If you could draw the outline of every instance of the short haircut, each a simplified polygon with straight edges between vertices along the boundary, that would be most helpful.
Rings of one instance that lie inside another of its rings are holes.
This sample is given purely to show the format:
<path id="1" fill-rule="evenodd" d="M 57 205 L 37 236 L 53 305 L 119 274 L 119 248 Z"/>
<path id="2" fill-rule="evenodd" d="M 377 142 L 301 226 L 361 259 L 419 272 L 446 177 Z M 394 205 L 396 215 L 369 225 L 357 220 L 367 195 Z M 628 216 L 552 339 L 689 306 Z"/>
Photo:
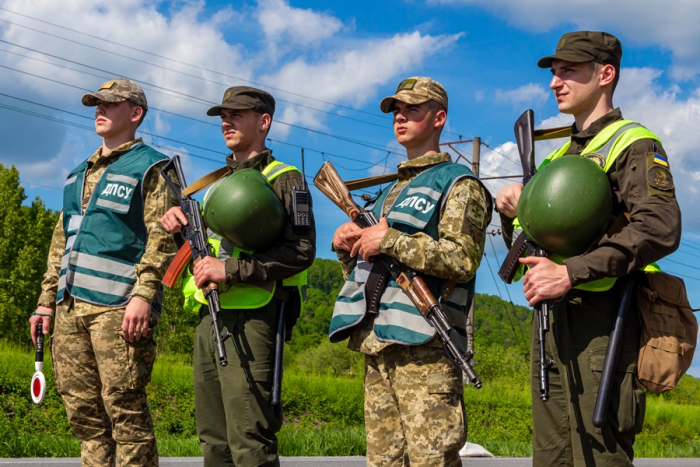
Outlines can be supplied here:
<path id="1" fill-rule="evenodd" d="M 609 64 L 614 67 L 615 71 L 615 76 L 612 83 L 611 82 L 612 88 L 612 96 L 614 93 L 620 78 L 620 69 L 614 65 Z M 595 61 L 590 61 L 590 67 L 594 72 L 598 70 L 607 64 L 600 63 Z"/>

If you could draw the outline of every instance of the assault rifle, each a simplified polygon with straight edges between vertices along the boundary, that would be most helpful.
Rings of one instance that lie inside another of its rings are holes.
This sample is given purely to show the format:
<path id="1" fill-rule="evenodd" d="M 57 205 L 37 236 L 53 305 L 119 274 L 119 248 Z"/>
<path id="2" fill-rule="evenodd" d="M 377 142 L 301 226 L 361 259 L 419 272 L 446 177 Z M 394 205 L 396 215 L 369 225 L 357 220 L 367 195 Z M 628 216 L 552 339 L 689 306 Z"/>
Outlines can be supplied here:
<path id="1" fill-rule="evenodd" d="M 478 389 L 482 387 L 482 383 L 469 361 L 474 357 L 474 352 L 469 350 L 462 354 L 454 340 L 455 333 L 439 303 L 435 298 L 425 282 L 414 270 L 404 265 L 395 259 L 384 254 L 380 254 L 375 258 L 387 269 L 398 285 L 407 295 L 419 311 L 436 331 L 447 355 L 454 364 L 463 371 L 472 384 Z M 346 186 L 333 166 L 331 162 L 326 162 L 322 167 L 314 179 L 314 185 L 349 216 L 352 221 L 362 228 L 366 228 L 378 224 L 378 220 L 374 213 L 365 210 L 354 202 Z"/>
<path id="2" fill-rule="evenodd" d="M 183 265 L 193 261 L 195 265 L 204 258 L 211 255 L 207 241 L 207 235 L 198 202 L 189 196 L 184 194 L 182 190 L 186 185 L 179 157 L 175 155 L 161 170 L 161 174 L 175 194 L 180 198 L 180 207 L 189 224 L 182 226 L 181 234 L 187 241 L 179 251 L 165 275 L 162 283 L 171 289 L 180 273 L 184 269 Z M 222 335 L 218 328 L 217 317 L 221 309 L 217 284 L 210 281 L 202 286 L 202 291 L 207 299 L 220 366 L 226 366 L 228 362 L 224 342 L 231 334 L 227 333 Z M 177 179 L 177 184 L 171 179 L 168 173 L 173 168 Z"/>
<path id="3" fill-rule="evenodd" d="M 535 139 L 534 124 L 534 114 L 532 110 L 526 110 L 516 122 L 514 128 L 516 140 L 523 169 L 523 186 L 525 186 L 536 172 L 534 144 Z M 549 397 L 549 376 L 548 371 L 554 364 L 553 360 L 546 359 L 545 352 L 546 335 L 549 330 L 549 301 L 545 300 L 534 306 L 537 315 L 538 331 L 539 358 L 538 362 L 539 370 L 538 374 L 539 380 L 539 396 L 542 401 L 547 401 Z M 520 265 L 519 259 L 527 253 L 531 256 L 544 257 L 548 256 L 547 252 L 529 238 L 523 231 L 518 237 L 510 249 L 498 273 L 500 278 L 508 284 L 512 283 L 513 278 Z"/>

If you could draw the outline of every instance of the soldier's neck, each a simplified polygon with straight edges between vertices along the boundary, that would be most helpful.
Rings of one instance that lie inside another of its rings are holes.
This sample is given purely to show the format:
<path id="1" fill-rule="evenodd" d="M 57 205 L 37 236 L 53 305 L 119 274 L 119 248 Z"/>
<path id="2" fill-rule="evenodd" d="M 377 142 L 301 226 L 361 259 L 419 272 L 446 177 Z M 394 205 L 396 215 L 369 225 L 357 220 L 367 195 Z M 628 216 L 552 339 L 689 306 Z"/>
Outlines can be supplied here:
<path id="1" fill-rule="evenodd" d="M 254 157 L 266 149 L 263 139 L 263 142 L 259 144 L 256 144 L 250 147 L 236 150 L 232 153 L 232 158 L 238 162 L 242 162 Z"/>
<path id="2" fill-rule="evenodd" d="M 118 135 L 111 137 L 107 137 L 103 138 L 103 143 L 101 152 L 103 155 L 109 153 L 116 148 L 124 144 L 135 140 L 135 131 Z"/>
<path id="3" fill-rule="evenodd" d="M 575 118 L 576 128 L 579 132 L 585 130 L 594 122 L 614 110 L 611 100 L 601 99 L 596 105 L 589 108 L 584 111 L 574 115 Z"/>

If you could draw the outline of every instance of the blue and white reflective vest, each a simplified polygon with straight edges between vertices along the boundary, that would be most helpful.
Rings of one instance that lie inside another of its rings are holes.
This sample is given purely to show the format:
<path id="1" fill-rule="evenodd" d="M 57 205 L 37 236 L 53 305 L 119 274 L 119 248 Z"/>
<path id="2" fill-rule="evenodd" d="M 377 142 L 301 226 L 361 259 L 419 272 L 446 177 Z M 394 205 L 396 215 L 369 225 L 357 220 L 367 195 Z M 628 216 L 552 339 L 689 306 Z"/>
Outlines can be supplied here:
<path id="1" fill-rule="evenodd" d="M 143 186 L 145 175 L 156 164 L 169 160 L 165 155 L 139 142 L 107 166 L 96 186 L 84 212 L 82 206 L 87 160 L 70 173 L 65 183 L 63 198 L 63 225 L 66 241 L 64 254 L 62 258 L 56 303 L 61 303 L 68 293 L 76 298 L 90 303 L 112 307 L 122 306 L 128 302 L 136 280 L 135 265 L 139 263 L 144 252 L 148 237 L 144 219 L 144 199 Z M 160 312 L 162 303 L 162 288 L 151 305 L 155 311 Z"/>
<path id="2" fill-rule="evenodd" d="M 421 231 L 436 240 L 439 239 L 438 225 L 441 211 L 454 184 L 464 177 L 478 178 L 465 166 L 452 163 L 442 163 L 428 169 L 418 175 L 404 187 L 387 213 L 386 218 L 390 227 L 410 235 Z M 425 343 L 435 337 L 435 331 L 391 276 L 380 298 L 379 310 L 374 322 L 374 331 L 379 341 L 413 345 Z M 372 292 L 364 289 L 372 266 L 358 258 L 357 264 L 342 288 L 336 301 L 329 331 L 331 342 L 338 342 L 348 337 L 354 327 L 359 324 L 367 312 L 367 298 Z M 468 307 L 474 295 L 475 277 L 465 283 L 457 283 L 446 301 L 444 310 L 454 329 L 466 340 L 466 323 Z M 366 209 L 371 210 L 379 219 L 384 211 L 384 202 L 394 184 L 379 193 L 378 197 L 368 202 Z M 441 297 L 447 281 L 422 274 L 435 297 Z M 492 200 L 487 194 L 487 209 L 491 209 Z"/>

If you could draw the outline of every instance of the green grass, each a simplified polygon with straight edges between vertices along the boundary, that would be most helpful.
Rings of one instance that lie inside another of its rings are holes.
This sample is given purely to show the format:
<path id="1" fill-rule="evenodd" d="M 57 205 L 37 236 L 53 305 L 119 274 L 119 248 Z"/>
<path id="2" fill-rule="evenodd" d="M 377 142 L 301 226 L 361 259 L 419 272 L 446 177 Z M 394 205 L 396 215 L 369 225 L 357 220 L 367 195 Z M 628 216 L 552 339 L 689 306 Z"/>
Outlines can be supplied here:
<path id="1" fill-rule="evenodd" d="M 337 376 L 313 374 L 292 367 L 285 370 L 283 393 L 284 426 L 278 436 L 280 454 L 286 456 L 320 456 L 363 455 L 366 449 L 363 421 L 362 377 Z M 47 354 L 44 369 L 48 387 L 46 398 L 39 407 L 32 403 L 29 394 L 29 382 L 33 373 L 33 354 L 29 349 L 16 347 L 0 341 L 0 457 L 79 457 L 79 444 L 70 431 L 62 402 L 55 389 L 49 355 Z M 531 408 L 529 389 L 519 384 L 523 377 L 517 371 L 506 377 L 499 377 L 495 367 L 489 370 L 489 361 L 484 361 L 483 370 L 489 376 L 481 390 L 466 387 L 465 398 L 468 417 L 469 441 L 480 444 L 498 456 L 532 456 Z M 165 456 L 201 456 L 194 420 L 193 382 L 191 362 L 184 358 L 159 355 L 148 387 L 149 405 L 153 414 L 160 455 Z M 637 457 L 700 457 L 700 401 L 697 380 L 686 377 L 681 381 L 677 394 L 653 395 L 648 398 L 644 429 L 634 446 Z"/>

